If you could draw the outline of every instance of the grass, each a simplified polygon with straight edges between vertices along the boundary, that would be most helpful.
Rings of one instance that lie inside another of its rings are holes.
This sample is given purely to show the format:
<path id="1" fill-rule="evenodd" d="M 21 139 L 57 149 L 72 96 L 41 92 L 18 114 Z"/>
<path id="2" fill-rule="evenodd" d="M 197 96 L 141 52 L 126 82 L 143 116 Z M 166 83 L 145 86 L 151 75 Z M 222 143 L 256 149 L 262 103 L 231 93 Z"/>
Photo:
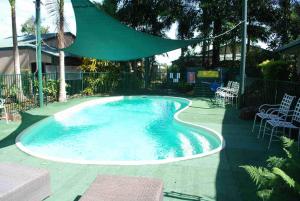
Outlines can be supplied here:
<path id="1" fill-rule="evenodd" d="M 46 201 L 73 201 L 78 200 L 83 193 L 98 174 L 141 176 L 160 178 L 164 181 L 165 201 L 187 200 L 210 201 L 253 201 L 257 200 L 255 193 L 255 187 L 251 182 L 247 174 L 238 166 L 247 164 L 256 165 L 264 165 L 264 161 L 268 156 L 278 152 L 279 144 L 274 142 L 271 150 L 267 152 L 267 140 L 263 141 L 257 140 L 254 135 L 249 134 L 251 128 L 252 122 L 240 120 L 238 117 L 238 111 L 232 107 L 226 109 L 215 106 L 209 99 L 199 98 L 190 98 L 193 102 L 192 106 L 180 114 L 179 118 L 189 122 L 203 125 L 215 130 L 224 136 L 226 143 L 226 147 L 222 152 L 206 157 L 190 160 L 160 165 L 126 166 L 80 165 L 55 162 L 36 158 L 28 155 L 19 150 L 14 144 L 16 136 L 23 130 L 34 123 L 39 121 L 55 113 L 87 100 L 93 99 L 98 97 L 92 97 L 88 98 L 79 98 L 70 100 L 66 103 L 53 103 L 48 105 L 41 109 L 35 109 L 22 113 L 22 122 L 11 122 L 7 125 L 4 121 L 0 121 L 0 162 L 11 162 L 23 164 L 46 169 L 50 172 L 51 178 L 52 194 Z"/>

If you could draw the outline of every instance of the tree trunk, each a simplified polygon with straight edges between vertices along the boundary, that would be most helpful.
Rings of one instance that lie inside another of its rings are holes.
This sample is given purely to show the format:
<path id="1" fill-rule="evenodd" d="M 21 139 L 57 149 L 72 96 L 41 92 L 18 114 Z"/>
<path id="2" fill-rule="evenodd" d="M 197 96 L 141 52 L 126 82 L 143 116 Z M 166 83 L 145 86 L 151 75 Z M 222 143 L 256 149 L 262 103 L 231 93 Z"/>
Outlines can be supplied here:
<path id="1" fill-rule="evenodd" d="M 59 88 L 60 86 L 59 93 L 59 102 L 63 102 L 67 101 L 66 92 L 65 75 L 65 56 L 64 51 L 59 51 L 60 68 L 60 77 Z"/>
<path id="2" fill-rule="evenodd" d="M 14 62 L 14 72 L 17 76 L 18 75 L 21 73 L 20 70 L 20 62 L 19 53 L 17 37 L 16 21 L 16 17 L 15 6 L 12 6 L 11 9 L 12 26 L 13 42 L 13 46 Z"/>
<path id="3" fill-rule="evenodd" d="M 205 67 L 206 63 L 206 55 L 207 51 L 206 53 L 207 45 L 207 41 L 203 41 L 202 52 L 202 67 Z"/>
<path id="4" fill-rule="evenodd" d="M 17 97 L 16 97 L 19 102 L 26 100 L 26 98 L 23 93 L 22 86 L 22 82 L 20 65 L 20 61 L 18 45 L 17 34 L 16 21 L 16 17 L 15 2 L 11 3 L 11 15 L 12 25 L 13 43 L 13 48 L 14 62 L 14 66 L 15 82 L 18 90 L 17 93 Z"/>
<path id="5" fill-rule="evenodd" d="M 59 53 L 59 58 L 60 64 L 59 62 L 60 74 L 59 93 L 59 102 L 63 102 L 67 101 L 66 92 L 65 73 L 65 56 L 64 52 L 60 50 Z M 59 21 L 58 40 L 58 46 L 60 49 L 64 48 L 64 0 L 60 0 L 59 3 Z"/>
<path id="6" fill-rule="evenodd" d="M 251 27 L 251 21 L 252 20 L 248 19 L 248 26 L 249 28 L 248 27 L 247 40 L 247 54 L 250 50 L 251 44 L 251 31 L 248 29 Z"/>
<path id="7" fill-rule="evenodd" d="M 215 40 L 214 38 L 213 45 L 213 59 L 212 63 L 213 67 L 218 67 L 220 63 L 220 38 L 216 38 Z M 214 21 L 214 27 L 213 31 L 214 35 L 215 36 L 220 34 L 222 30 L 222 24 L 221 19 L 218 19 Z"/>
<path id="8" fill-rule="evenodd" d="M 232 56 L 232 61 L 236 61 L 236 37 L 234 37 L 233 41 L 230 48 L 231 48 Z"/>

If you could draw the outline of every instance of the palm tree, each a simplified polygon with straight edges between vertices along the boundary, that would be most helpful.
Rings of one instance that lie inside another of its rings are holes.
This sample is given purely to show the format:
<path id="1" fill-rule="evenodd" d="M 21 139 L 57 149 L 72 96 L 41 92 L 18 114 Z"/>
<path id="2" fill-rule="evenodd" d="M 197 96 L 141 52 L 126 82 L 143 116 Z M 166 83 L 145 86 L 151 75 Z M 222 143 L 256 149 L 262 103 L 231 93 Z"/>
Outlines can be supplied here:
<path id="1" fill-rule="evenodd" d="M 59 56 L 59 62 L 60 76 L 59 95 L 59 102 L 63 102 L 67 101 L 66 94 L 65 72 L 65 56 L 64 51 L 60 50 L 65 47 L 64 28 L 65 23 L 64 12 L 64 0 L 47 0 L 46 5 L 50 14 L 55 18 L 55 22 L 58 30 L 58 40 Z"/>
<path id="2" fill-rule="evenodd" d="M 18 90 L 17 98 L 18 100 L 23 99 L 25 98 L 23 94 L 22 87 L 21 75 L 20 64 L 19 52 L 18 45 L 17 35 L 16 20 L 16 11 L 15 7 L 16 3 L 16 0 L 9 0 L 9 1 L 11 8 L 12 29 L 13 45 L 13 49 L 14 67 L 14 71 L 16 78 L 16 83 Z"/>
<path id="3" fill-rule="evenodd" d="M 12 26 L 13 44 L 14 63 L 14 70 L 15 74 L 20 74 L 20 64 L 19 53 L 17 37 L 16 19 L 16 15 L 15 4 L 16 0 L 9 0 L 9 1 L 11 8 L 11 12 Z"/>

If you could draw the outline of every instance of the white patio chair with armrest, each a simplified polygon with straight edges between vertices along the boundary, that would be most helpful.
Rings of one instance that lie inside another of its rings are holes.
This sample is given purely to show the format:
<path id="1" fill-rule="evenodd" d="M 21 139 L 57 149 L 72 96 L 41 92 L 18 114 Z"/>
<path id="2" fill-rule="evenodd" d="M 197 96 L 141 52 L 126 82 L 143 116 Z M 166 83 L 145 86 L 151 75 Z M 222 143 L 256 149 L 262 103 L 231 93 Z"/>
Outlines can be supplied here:
<path id="1" fill-rule="evenodd" d="M 232 84 L 232 88 L 230 90 L 224 91 L 220 91 L 217 95 L 218 98 L 223 100 L 224 105 L 225 104 L 229 102 L 229 103 L 233 105 L 234 103 L 234 99 L 235 101 L 236 108 L 237 107 L 239 92 L 239 83 L 237 82 L 233 82 Z"/>
<path id="2" fill-rule="evenodd" d="M 288 129 L 289 131 L 289 137 L 291 137 L 291 130 L 294 129 L 298 129 L 298 148 L 299 150 L 300 142 L 300 99 L 298 99 L 298 101 L 296 105 L 294 110 L 289 112 L 292 112 L 292 115 L 287 115 L 287 117 L 291 117 L 291 119 L 289 122 L 288 120 L 272 119 L 266 121 L 263 134 L 263 139 L 266 133 L 266 127 L 268 126 L 272 127 L 270 135 L 270 139 L 268 147 L 268 149 L 270 148 L 273 137 L 279 137 L 277 134 L 279 128 Z"/>
<path id="3" fill-rule="evenodd" d="M 229 93 L 235 90 L 233 89 L 236 84 L 236 82 L 230 81 L 229 81 L 227 86 L 225 87 L 221 87 L 216 90 L 215 95 L 216 101 L 220 102 L 222 99 L 222 103 L 225 105 L 226 104 L 228 99 L 227 96 L 227 95 L 231 95 Z"/>
<path id="4" fill-rule="evenodd" d="M 6 119 L 6 123 L 8 123 L 8 116 L 5 106 L 5 100 L 1 98 L 0 99 L 0 112 L 2 109 L 4 113 L 4 117 L 1 118 Z"/>
<path id="5" fill-rule="evenodd" d="M 257 136 L 259 139 L 260 135 L 262 126 L 264 120 L 274 119 L 278 119 L 285 120 L 288 113 L 290 109 L 292 103 L 295 97 L 296 96 L 291 96 L 287 94 L 285 94 L 280 104 L 276 105 L 264 104 L 259 107 L 259 109 L 258 113 L 256 113 L 253 124 L 252 129 L 252 133 L 254 132 L 256 124 L 257 119 L 259 116 L 260 120 L 259 131 Z"/>
<path id="6" fill-rule="evenodd" d="M 227 91 L 231 89 L 233 81 L 228 81 L 227 85 L 225 86 L 227 87 L 219 87 L 216 89 L 216 93 L 218 93 L 220 91 Z"/>

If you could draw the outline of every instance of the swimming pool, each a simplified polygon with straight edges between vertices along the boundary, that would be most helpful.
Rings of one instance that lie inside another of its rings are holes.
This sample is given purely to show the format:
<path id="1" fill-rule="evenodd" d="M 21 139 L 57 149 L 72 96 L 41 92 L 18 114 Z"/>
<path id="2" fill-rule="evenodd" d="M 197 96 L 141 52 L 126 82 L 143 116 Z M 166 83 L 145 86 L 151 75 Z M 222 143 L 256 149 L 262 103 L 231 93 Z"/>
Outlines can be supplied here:
<path id="1" fill-rule="evenodd" d="M 186 109 L 192 103 L 188 99 L 173 97 L 151 96 L 120 96 L 114 97 L 101 98 L 89 101 L 83 103 L 60 112 L 37 123 L 25 130 L 17 137 L 16 143 L 19 148 L 30 155 L 50 160 L 84 164 L 117 164 L 122 165 L 157 164 L 194 158 L 203 156 L 218 152 L 223 148 L 224 144 L 223 138 L 217 133 L 207 128 L 181 121 L 178 117 L 179 113 Z"/>

